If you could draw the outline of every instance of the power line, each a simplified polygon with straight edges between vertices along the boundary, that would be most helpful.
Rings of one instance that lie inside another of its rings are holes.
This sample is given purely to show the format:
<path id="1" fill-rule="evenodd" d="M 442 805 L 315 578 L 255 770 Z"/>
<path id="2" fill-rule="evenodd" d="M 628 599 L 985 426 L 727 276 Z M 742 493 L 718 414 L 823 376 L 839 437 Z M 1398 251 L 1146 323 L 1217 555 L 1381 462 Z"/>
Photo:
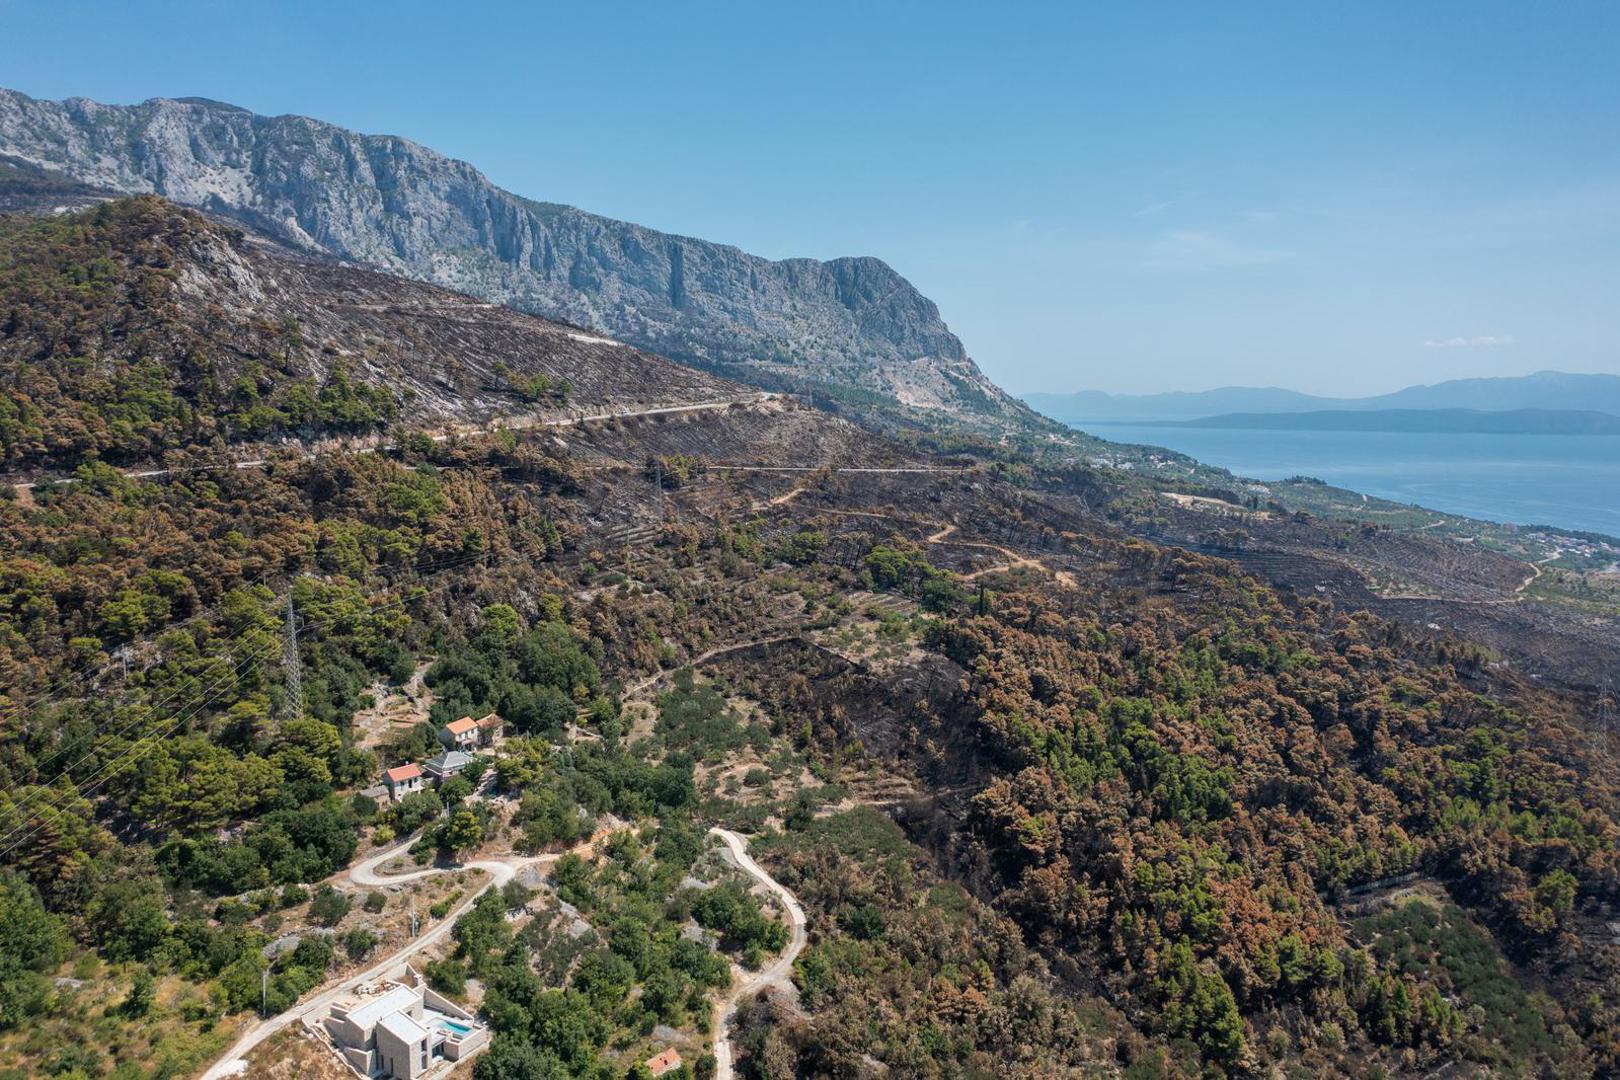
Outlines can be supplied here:
<path id="1" fill-rule="evenodd" d="M 85 739 L 92 739 L 106 733 L 107 729 L 116 720 L 110 719 L 94 730 L 58 748 L 45 758 L 34 764 L 35 773 L 42 773 L 47 765 L 55 761 L 75 745 L 83 746 Z M 485 557 L 480 553 L 471 555 L 462 555 L 426 563 L 418 564 L 410 568 L 415 574 L 435 573 L 469 563 Z M 169 692 L 166 696 L 144 706 L 153 713 L 183 693 L 184 687 L 177 687 Z M 222 639 L 219 643 L 227 647 L 252 632 L 252 628 L 247 628 Z M 136 725 L 139 721 L 131 721 L 115 734 L 123 734 Z M 236 670 L 239 675 L 246 664 L 259 657 L 254 656 L 239 663 Z M 61 772 L 68 773 L 88 759 L 88 755 Z M 331 625 L 331 619 L 317 624 L 309 624 L 308 628 L 318 625 Z"/>
<path id="2" fill-rule="evenodd" d="M 466 555 L 422 565 L 416 568 L 419 573 L 435 573 L 457 568 L 480 560 L 485 557 L 482 553 Z M 274 651 L 273 644 L 260 651 L 252 653 L 235 667 L 234 674 L 240 674 L 247 666 Z M 329 627 L 340 620 L 334 618 L 302 624 L 298 630 Z M 166 698 L 148 705 L 149 716 L 179 693 L 178 688 Z M 412 599 L 408 597 L 386 604 L 380 605 L 370 610 L 375 611 L 395 606 Z M 87 754 L 62 772 L 69 773 L 89 758 Z M 225 640 L 232 643 L 244 636 L 249 631 L 243 631 Z M 133 721 L 114 734 L 123 734 L 136 725 Z M 101 725 L 91 736 L 105 734 L 107 725 Z"/>
<path id="3" fill-rule="evenodd" d="M 298 627 L 292 591 L 290 588 L 287 595 L 283 664 L 286 678 L 284 712 L 288 718 L 297 718 L 303 715 L 304 705 L 300 656 L 297 641 Z"/>
<path id="4" fill-rule="evenodd" d="M 253 663 L 267 658 L 276 651 L 274 647 L 268 647 L 245 658 L 233 672 L 211 685 L 206 696 L 187 712 L 183 712 L 160 730 L 154 728 L 123 751 L 102 764 L 85 782 L 101 778 L 81 792 L 75 783 L 71 792 L 56 792 L 64 797 L 58 800 L 48 798 L 26 812 L 37 816 L 46 810 L 61 813 L 74 795 L 86 798 L 110 781 L 116 774 L 102 775 L 125 758 L 154 748 L 157 740 L 168 735 L 199 715 L 223 692 L 235 683 L 237 676 Z M 8 856 L 39 832 L 47 823 L 42 821 L 30 829 L 25 823 L 14 828 L 0 839 L 0 858 Z M 374 609 L 380 610 L 419 598 L 414 595 Z M 9 847 L 5 847 L 22 829 L 28 829 L 27 835 Z M 338 621 L 333 619 L 305 626 L 330 625 Z M 156 710 L 148 710 L 146 719 L 150 719 Z M 87 754 L 74 767 L 89 759 Z"/>
<path id="5" fill-rule="evenodd" d="M 19 701 L 15 706 L 16 712 L 37 711 L 69 698 L 70 684 L 87 682 L 100 672 L 82 670 L 65 675 L 48 688 L 44 696 L 30 701 Z M 166 635 L 210 617 L 222 614 L 220 602 L 193 613 L 186 619 L 163 626 L 158 633 L 146 639 L 147 644 L 155 641 L 158 636 Z M 131 641 L 120 644 L 111 655 L 121 663 L 123 676 L 127 678 L 129 671 L 129 659 L 138 643 Z M 243 578 L 228 591 L 244 588 L 250 588 L 266 583 L 272 575 L 269 568 L 253 578 Z"/>
<path id="6" fill-rule="evenodd" d="M 183 712 L 159 731 L 153 730 L 104 763 L 81 784 L 96 780 L 94 784 L 82 791 L 74 783 L 71 793 L 56 791 L 63 797 L 59 800 L 49 798 L 27 810 L 19 803 L 19 815 L 38 815 L 46 810 L 61 813 L 73 796 L 88 797 L 112 779 L 112 775 L 103 776 L 110 768 L 139 751 L 149 750 L 156 745 L 155 739 L 163 737 L 197 716 L 227 688 L 246 667 L 271 655 L 276 649 L 272 646 L 251 654 L 239 664 L 235 670 L 211 685 L 206 696 L 188 712 Z M 0 858 L 5 858 L 49 824 L 41 820 L 31 828 L 25 823 L 17 826 L 0 838 Z M 372 613 L 402 605 L 451 587 L 453 582 L 419 593 L 415 593 L 369 609 Z M 480 553 L 451 560 L 441 570 L 448 570 L 484 559 L 484 554 Z M 333 625 L 340 620 L 334 618 L 301 625 L 299 631 Z M 62 774 L 71 780 L 71 770 L 89 759 L 87 754 Z M 156 712 L 155 707 L 148 709 L 146 719 L 150 719 Z M 13 844 L 13 838 L 25 830 L 27 834 Z"/>
<path id="7" fill-rule="evenodd" d="M 121 753 L 111 757 L 82 783 L 97 780 L 82 792 L 67 773 L 60 774 L 71 784 L 69 791 L 50 789 L 52 795 L 61 795 L 59 799 L 48 795 L 31 807 L 18 806 L 19 813 L 25 820 L 0 839 L 0 859 L 9 856 L 35 836 L 48 823 L 42 820 L 30 827 L 25 819 L 30 816 L 38 817 L 47 811 L 62 814 L 75 796 L 85 798 L 97 791 L 114 776 L 105 774 L 121 761 L 143 749 L 144 744 L 171 732 L 199 714 L 228 686 L 236 682 L 236 675 L 254 661 L 270 654 L 272 649 L 243 661 L 237 671 L 223 677 L 211 685 L 206 696 L 188 711 L 182 711 L 161 733 L 155 728 L 134 742 Z M 25 833 L 15 842 L 11 841 L 20 833 Z"/>

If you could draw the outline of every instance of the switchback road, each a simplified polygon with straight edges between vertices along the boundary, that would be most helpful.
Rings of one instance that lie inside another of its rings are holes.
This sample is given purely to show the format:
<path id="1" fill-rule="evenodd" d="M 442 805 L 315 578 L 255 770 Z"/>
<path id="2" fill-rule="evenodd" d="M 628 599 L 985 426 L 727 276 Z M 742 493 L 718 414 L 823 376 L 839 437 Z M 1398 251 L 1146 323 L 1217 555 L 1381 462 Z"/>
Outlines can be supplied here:
<path id="1" fill-rule="evenodd" d="M 790 986 L 793 965 L 807 942 L 806 917 L 794 894 L 769 875 L 748 853 L 746 839 L 734 831 L 716 827 L 709 831 L 724 842 L 734 862 L 773 894 L 782 904 L 788 916 L 790 935 L 789 943 L 780 955 L 756 973 L 744 979 L 716 1004 L 715 1042 L 716 1080 L 734 1080 L 730 1028 L 740 1004 L 773 987 Z"/>

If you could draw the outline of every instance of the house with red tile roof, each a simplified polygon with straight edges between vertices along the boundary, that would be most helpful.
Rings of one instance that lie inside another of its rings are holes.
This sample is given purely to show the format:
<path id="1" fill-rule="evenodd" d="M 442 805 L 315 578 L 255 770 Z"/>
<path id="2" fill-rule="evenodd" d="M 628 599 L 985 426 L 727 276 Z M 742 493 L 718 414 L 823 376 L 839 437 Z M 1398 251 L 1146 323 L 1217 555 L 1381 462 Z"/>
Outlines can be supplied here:
<path id="1" fill-rule="evenodd" d="M 481 718 L 476 722 L 479 735 L 479 744 L 486 747 L 492 746 L 504 736 L 504 720 L 497 714 L 492 712 Z"/>
<path id="2" fill-rule="evenodd" d="M 464 716 L 441 727 L 439 731 L 439 738 L 448 749 L 467 752 L 477 747 L 480 740 L 478 722 L 469 716 Z"/>
<path id="3" fill-rule="evenodd" d="M 644 1064 L 653 1077 L 659 1077 L 678 1069 L 683 1062 L 677 1049 L 671 1047 L 648 1059 Z"/>
<path id="4" fill-rule="evenodd" d="M 504 736 L 504 720 L 495 712 L 476 720 L 469 716 L 464 716 L 441 727 L 438 734 L 441 741 L 447 749 L 469 753 L 478 748 L 492 746 Z"/>
<path id="5" fill-rule="evenodd" d="M 383 783 L 387 788 L 391 799 L 396 802 L 411 793 L 422 790 L 424 785 L 424 774 L 422 768 L 413 762 L 402 766 L 386 769 L 383 774 Z"/>

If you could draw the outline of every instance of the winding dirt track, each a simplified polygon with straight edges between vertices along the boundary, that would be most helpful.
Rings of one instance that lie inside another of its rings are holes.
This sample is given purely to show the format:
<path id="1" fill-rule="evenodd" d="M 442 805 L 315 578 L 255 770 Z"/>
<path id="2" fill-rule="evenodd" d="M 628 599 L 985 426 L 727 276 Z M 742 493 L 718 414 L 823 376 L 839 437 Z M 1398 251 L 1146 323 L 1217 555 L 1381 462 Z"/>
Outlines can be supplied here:
<path id="1" fill-rule="evenodd" d="M 1051 567 L 1039 558 L 1022 555 L 1006 547 L 985 541 L 954 539 L 958 529 L 955 524 L 912 518 L 881 512 L 816 507 L 813 512 L 844 516 L 861 517 L 921 526 L 936 530 L 924 538 L 924 543 L 981 549 L 996 553 L 1008 560 L 1005 564 L 992 565 L 972 572 L 957 574 L 958 580 L 971 581 L 992 574 L 1027 568 L 1050 574 L 1059 585 L 1071 588 L 1078 587 L 1074 576 L 1068 571 Z"/>
<path id="2" fill-rule="evenodd" d="M 694 668 L 717 656 L 761 646 L 776 644 L 797 639 L 801 636 L 797 633 L 785 633 L 759 639 L 752 639 L 714 647 L 685 661 L 679 668 L 663 669 L 653 673 L 632 684 L 623 691 L 622 699 L 627 702 L 636 699 L 664 679 L 671 677 L 682 668 Z"/>
<path id="3" fill-rule="evenodd" d="M 474 861 L 447 867 L 429 867 L 398 875 L 379 875 L 376 868 L 407 853 L 414 839 L 360 862 L 347 872 L 354 885 L 377 888 L 401 884 L 448 872 L 478 868 L 490 874 L 490 880 L 464 898 L 458 906 L 434 926 L 398 950 L 355 975 L 348 976 L 277 1016 L 251 1023 L 218 1061 L 202 1074 L 200 1080 L 218 1080 L 242 1074 L 248 1066 L 246 1058 L 255 1048 L 293 1023 L 313 1017 L 359 985 L 381 979 L 419 953 L 445 938 L 458 920 L 485 891 L 505 885 L 522 869 L 554 863 L 562 853 L 525 857 L 516 856 Z M 573 850 L 588 850 L 596 842 L 594 838 Z"/>
<path id="4" fill-rule="evenodd" d="M 295 1022 L 315 1017 L 356 987 L 383 978 L 416 955 L 448 936 L 457 920 L 484 892 L 510 882 L 521 869 L 552 864 L 562 853 L 480 860 L 448 867 L 431 866 L 400 874 L 381 875 L 377 868 L 407 853 L 414 839 L 367 858 L 346 871 L 351 882 L 360 887 L 385 888 L 453 871 L 475 869 L 486 871 L 491 879 L 464 899 L 431 929 L 361 972 L 342 979 L 277 1016 L 251 1023 L 223 1055 L 201 1075 L 200 1080 L 221 1080 L 243 1074 L 248 1066 L 247 1057 L 254 1049 Z M 747 852 L 747 841 L 740 834 L 716 827 L 709 831 L 723 840 L 735 864 L 766 887 L 783 905 L 789 917 L 790 941 L 778 958 L 739 984 L 715 1005 L 717 1080 L 733 1080 L 729 1027 L 740 1003 L 772 987 L 789 986 L 792 966 L 806 943 L 806 917 L 795 896 L 760 867 Z M 599 838 L 595 837 L 573 848 L 576 853 L 589 851 Z"/>
<path id="5" fill-rule="evenodd" d="M 795 896 L 760 867 L 747 852 L 747 841 L 739 833 L 716 827 L 709 831 L 723 840 L 736 864 L 767 888 L 783 905 L 789 917 L 790 942 L 778 957 L 755 974 L 739 983 L 728 995 L 717 1002 L 715 1009 L 715 1034 L 716 1080 L 734 1080 L 730 1026 L 741 1003 L 770 988 L 789 985 L 793 965 L 806 943 L 806 917 Z"/>

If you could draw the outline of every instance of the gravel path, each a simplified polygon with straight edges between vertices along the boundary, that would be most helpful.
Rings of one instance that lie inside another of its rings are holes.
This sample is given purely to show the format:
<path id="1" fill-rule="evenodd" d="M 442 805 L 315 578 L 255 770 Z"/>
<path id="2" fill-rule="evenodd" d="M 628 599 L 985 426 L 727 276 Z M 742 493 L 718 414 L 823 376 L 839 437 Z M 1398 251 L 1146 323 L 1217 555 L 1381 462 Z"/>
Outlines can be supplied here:
<path id="1" fill-rule="evenodd" d="M 714 828 L 709 831 L 723 840 L 737 865 L 761 883 L 781 901 L 788 913 L 790 928 L 790 942 L 778 957 L 755 974 L 739 983 L 730 994 L 717 1003 L 715 1033 L 716 1080 L 734 1080 L 730 1027 L 740 1004 L 773 987 L 791 987 L 792 966 L 806 943 L 806 917 L 794 894 L 770 876 L 748 853 L 746 839 L 732 830 Z"/>

